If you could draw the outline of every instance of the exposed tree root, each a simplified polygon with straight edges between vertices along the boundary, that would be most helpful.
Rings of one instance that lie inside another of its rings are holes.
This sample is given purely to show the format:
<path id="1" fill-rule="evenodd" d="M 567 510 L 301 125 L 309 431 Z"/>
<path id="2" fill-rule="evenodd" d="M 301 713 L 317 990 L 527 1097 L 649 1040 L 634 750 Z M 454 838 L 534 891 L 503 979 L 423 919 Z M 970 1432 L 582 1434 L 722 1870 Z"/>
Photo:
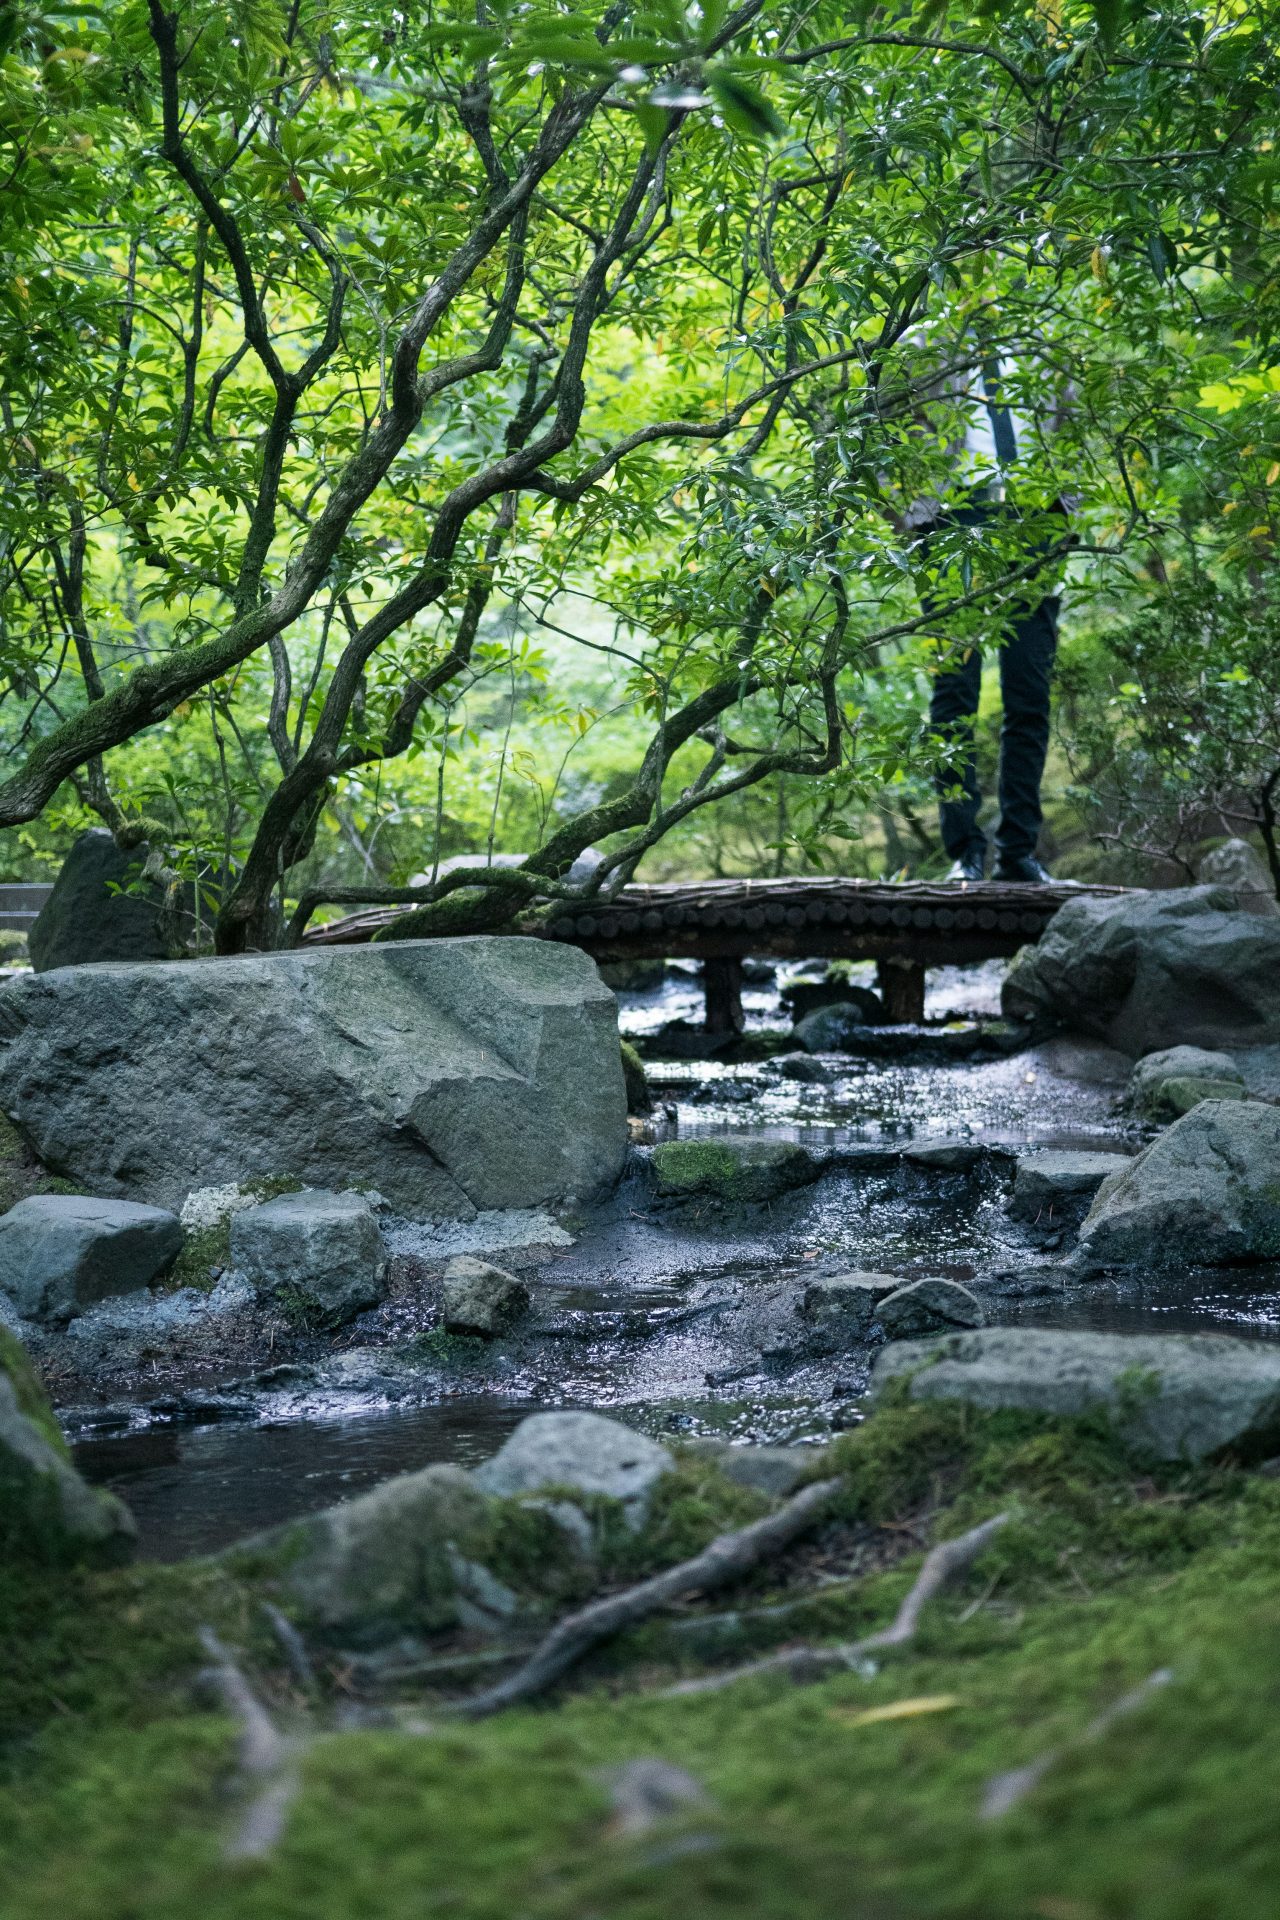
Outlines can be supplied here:
<path id="1" fill-rule="evenodd" d="M 685 1594 L 719 1588 L 782 1551 L 814 1522 L 841 1483 L 835 1477 L 807 1485 L 772 1514 L 741 1529 L 718 1537 L 702 1553 L 618 1594 L 595 1601 L 559 1622 L 518 1670 L 482 1693 L 449 1704 L 439 1710 L 478 1719 L 540 1694 L 595 1646 Z"/>
<path id="2" fill-rule="evenodd" d="M 238 1767 L 242 1781 L 251 1796 L 234 1831 L 228 1836 L 222 1851 L 228 1861 L 263 1859 L 273 1851 L 283 1832 L 286 1818 L 299 1784 L 298 1763 L 302 1743 L 282 1735 L 231 1653 L 209 1626 L 201 1627 L 199 1638 L 212 1663 L 199 1677 L 239 1727 Z"/>
<path id="3" fill-rule="evenodd" d="M 1161 1667 L 1108 1706 L 1074 1739 L 1044 1753 L 1026 1765 L 994 1776 L 988 1781 L 979 1815 L 980 1820 L 989 1821 L 1000 1818 L 1023 1800 L 1065 1755 L 1103 1737 L 1115 1723 L 1141 1707 L 1151 1696 L 1173 1680 L 1173 1670 Z"/>
<path id="4" fill-rule="evenodd" d="M 905 1644 L 915 1636 L 923 1609 L 950 1579 L 968 1567 L 981 1554 L 1010 1516 L 1005 1512 L 930 1550 L 914 1583 L 890 1625 L 858 1641 L 827 1647 L 803 1647 L 783 1650 L 724 1672 L 682 1682 L 666 1690 L 668 1696 L 711 1692 L 760 1675 L 781 1674 L 799 1684 L 820 1680 L 834 1671 L 847 1670 L 869 1654 Z"/>

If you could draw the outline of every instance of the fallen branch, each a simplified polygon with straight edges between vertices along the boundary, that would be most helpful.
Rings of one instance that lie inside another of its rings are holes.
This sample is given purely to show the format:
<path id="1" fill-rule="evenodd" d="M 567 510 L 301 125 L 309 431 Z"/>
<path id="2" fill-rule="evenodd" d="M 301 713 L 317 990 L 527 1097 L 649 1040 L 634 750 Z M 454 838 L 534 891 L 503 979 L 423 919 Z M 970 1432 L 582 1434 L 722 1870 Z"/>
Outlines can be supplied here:
<path id="1" fill-rule="evenodd" d="M 200 1641 L 213 1664 L 202 1672 L 200 1679 L 239 1726 L 238 1771 L 254 1793 L 237 1827 L 223 1847 L 224 1858 L 230 1861 L 260 1859 L 269 1854 L 280 1840 L 289 1808 L 299 1786 L 297 1764 L 299 1743 L 281 1734 L 234 1658 L 210 1627 L 200 1628 Z"/>
<path id="2" fill-rule="evenodd" d="M 814 1522 L 841 1482 L 834 1477 L 807 1485 L 775 1512 L 739 1530 L 716 1538 L 702 1553 L 620 1593 L 598 1600 L 565 1618 L 552 1629 L 523 1666 L 485 1692 L 449 1704 L 443 1711 L 478 1719 L 540 1694 L 595 1646 L 689 1592 L 719 1588 L 782 1551 Z"/>
<path id="3" fill-rule="evenodd" d="M 849 1670 L 870 1653 L 907 1644 L 916 1634 L 922 1610 L 946 1583 L 976 1560 L 1011 1516 L 1005 1512 L 932 1549 L 924 1561 L 919 1574 L 890 1625 L 857 1641 L 826 1647 L 803 1647 L 783 1650 L 728 1671 L 679 1683 L 666 1691 L 669 1696 L 711 1692 L 760 1675 L 781 1674 L 800 1684 L 816 1681 L 834 1671 Z"/>
<path id="4" fill-rule="evenodd" d="M 1023 1800 L 1065 1755 L 1103 1737 L 1117 1721 L 1137 1710 L 1155 1693 L 1171 1682 L 1174 1676 L 1171 1669 L 1161 1667 L 1107 1707 L 1074 1739 L 1046 1752 L 1024 1766 L 996 1775 L 988 1782 L 979 1814 L 980 1819 L 988 1821 L 1000 1818 Z"/>

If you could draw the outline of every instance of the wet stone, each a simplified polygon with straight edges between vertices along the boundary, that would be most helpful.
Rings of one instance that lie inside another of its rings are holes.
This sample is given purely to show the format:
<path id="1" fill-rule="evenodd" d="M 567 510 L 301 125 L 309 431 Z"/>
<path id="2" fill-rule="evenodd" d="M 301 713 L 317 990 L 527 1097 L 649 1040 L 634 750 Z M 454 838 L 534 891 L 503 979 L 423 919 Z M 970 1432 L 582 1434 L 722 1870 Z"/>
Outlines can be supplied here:
<path id="1" fill-rule="evenodd" d="M 1013 1218 L 1035 1223 L 1052 1220 L 1055 1225 L 1077 1224 L 1105 1179 L 1128 1165 L 1129 1156 L 1115 1153 L 1042 1149 L 1018 1156 L 1015 1183 L 1008 1210 Z"/>
<path id="2" fill-rule="evenodd" d="M 903 1287 L 901 1276 L 857 1271 L 814 1280 L 807 1286 L 798 1310 L 804 1317 L 826 1330 L 845 1332 L 855 1337 L 864 1336 L 869 1329 L 881 1302 Z"/>
<path id="3" fill-rule="evenodd" d="M 529 1308 L 530 1296 L 525 1284 L 503 1269 L 471 1256 L 459 1255 L 450 1260 L 445 1269 L 442 1308 L 442 1323 L 446 1332 L 490 1338 L 501 1334 Z"/>
<path id="4" fill-rule="evenodd" d="M 820 1176 L 821 1166 L 805 1148 L 790 1142 L 771 1140 L 684 1139 L 662 1143 L 653 1150 L 653 1162 L 659 1194 L 664 1197 L 691 1197 L 705 1195 L 742 1203 L 764 1203 L 791 1189 L 809 1184 Z"/>
<path id="5" fill-rule="evenodd" d="M 950 1173 L 973 1171 L 982 1163 L 986 1152 L 981 1144 L 970 1140 L 954 1139 L 909 1145 L 904 1151 L 903 1158 L 911 1165 L 925 1171 Z"/>
<path id="6" fill-rule="evenodd" d="M 385 1297 L 385 1260 L 378 1226 L 368 1202 L 362 1195 L 304 1188 L 232 1216 L 230 1243 L 233 1266 L 244 1273 L 260 1296 L 291 1302 L 332 1324 L 340 1324 Z"/>
<path id="7" fill-rule="evenodd" d="M 621 1501 L 628 1524 L 638 1530 L 645 1518 L 654 1488 L 675 1464 L 669 1451 L 619 1422 L 588 1412 L 545 1412 L 525 1418 L 496 1454 L 474 1471 L 473 1481 L 487 1493 L 510 1496 L 554 1488 L 601 1495 Z"/>
<path id="8" fill-rule="evenodd" d="M 36 1195 L 21 1200 L 0 1219 L 0 1290 L 9 1295 L 19 1315 L 38 1321 L 65 1322 L 102 1299 L 145 1289 L 172 1266 L 182 1248 L 184 1235 L 177 1217 L 169 1211 L 136 1203 L 77 1195 Z"/>
<path id="9" fill-rule="evenodd" d="M 1249 1098 L 1246 1089 L 1234 1080 L 1192 1076 L 1178 1076 L 1164 1082 L 1160 1089 L 1163 1106 L 1172 1114 L 1179 1117 L 1189 1112 L 1203 1101 L 1211 1100 L 1241 1101 Z"/>
<path id="10" fill-rule="evenodd" d="M 1176 1046 L 1148 1054 L 1136 1064 L 1129 1081 L 1125 1099 L 1137 1114 L 1150 1119 L 1172 1119 L 1195 1103 L 1194 1097 L 1178 1108 L 1169 1096 L 1168 1089 L 1175 1083 L 1193 1081 L 1236 1084 L 1242 1091 L 1225 1097 L 1243 1097 L 1244 1073 L 1227 1052 L 1189 1046 Z"/>
<path id="11" fill-rule="evenodd" d="M 784 1078 L 798 1083 L 817 1084 L 827 1084 L 834 1078 L 836 1070 L 826 1062 L 806 1052 L 795 1052 L 776 1057 L 773 1063 L 774 1070 Z"/>
<path id="12" fill-rule="evenodd" d="M 941 1278 L 928 1277 L 903 1286 L 879 1302 L 877 1317 L 889 1340 L 903 1340 L 947 1329 L 981 1327 L 985 1318 L 981 1304 L 973 1293 L 961 1284 Z"/>

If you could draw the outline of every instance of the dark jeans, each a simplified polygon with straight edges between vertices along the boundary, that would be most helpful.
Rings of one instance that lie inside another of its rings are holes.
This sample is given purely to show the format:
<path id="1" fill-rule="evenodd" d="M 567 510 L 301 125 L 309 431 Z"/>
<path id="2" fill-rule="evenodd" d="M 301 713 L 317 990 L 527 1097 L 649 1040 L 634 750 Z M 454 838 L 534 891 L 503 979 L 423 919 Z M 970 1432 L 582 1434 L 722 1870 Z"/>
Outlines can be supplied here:
<path id="1" fill-rule="evenodd" d="M 995 836 L 998 855 L 1010 859 L 1035 854 L 1042 820 L 1040 789 L 1049 738 L 1051 668 L 1056 651 L 1060 598 L 1047 594 L 1010 616 L 998 652 L 1003 706 L 998 789 L 1000 820 Z M 933 726 L 951 741 L 951 762 L 939 771 L 937 785 L 940 796 L 961 788 L 961 797 L 940 798 L 940 826 L 945 849 L 952 859 L 985 854 L 986 837 L 977 824 L 981 801 L 974 750 L 974 729 L 981 688 L 982 652 L 976 645 L 961 662 L 936 677 L 929 711 Z M 959 510 L 953 518 L 962 524 L 976 524 L 1001 509 L 975 506 Z M 925 602 L 925 612 L 932 612 L 938 601 Z"/>

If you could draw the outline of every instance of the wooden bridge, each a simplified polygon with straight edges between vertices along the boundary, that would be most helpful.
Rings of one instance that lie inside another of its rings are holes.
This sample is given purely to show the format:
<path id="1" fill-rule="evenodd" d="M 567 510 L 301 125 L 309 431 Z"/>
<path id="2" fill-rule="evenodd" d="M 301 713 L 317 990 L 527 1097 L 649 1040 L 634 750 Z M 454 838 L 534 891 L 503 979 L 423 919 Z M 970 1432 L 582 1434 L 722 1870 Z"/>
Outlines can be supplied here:
<path id="1" fill-rule="evenodd" d="M 578 944 L 600 964 L 644 958 L 692 957 L 704 961 L 707 1030 L 718 1034 L 742 1029 L 742 961 L 748 957 L 874 959 L 888 1019 L 895 1023 L 919 1023 L 923 1018 L 926 968 L 1008 956 L 1039 937 L 1060 906 L 1084 892 L 1115 895 L 1124 889 L 1067 885 L 887 883 L 825 877 L 629 885 L 607 904 L 581 904 L 540 922 L 516 921 L 510 930 Z M 306 946 L 365 942 L 405 910 L 382 907 L 313 928 L 303 937 Z"/>

